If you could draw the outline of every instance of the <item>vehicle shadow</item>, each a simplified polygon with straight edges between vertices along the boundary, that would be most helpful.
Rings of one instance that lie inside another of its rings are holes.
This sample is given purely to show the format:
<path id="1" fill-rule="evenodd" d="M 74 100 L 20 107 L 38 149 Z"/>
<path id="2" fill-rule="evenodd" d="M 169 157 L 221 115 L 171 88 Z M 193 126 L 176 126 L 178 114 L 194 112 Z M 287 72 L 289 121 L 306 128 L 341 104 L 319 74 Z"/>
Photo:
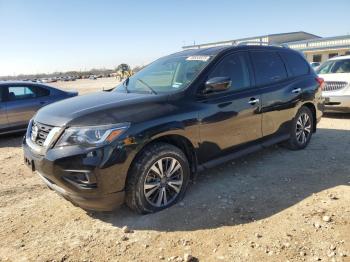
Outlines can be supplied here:
<path id="1" fill-rule="evenodd" d="M 21 147 L 23 137 L 25 133 L 26 132 L 16 132 L 18 133 L 14 133 L 8 134 L 0 135 L 0 149 L 3 148 L 12 148 Z"/>
<path id="2" fill-rule="evenodd" d="M 279 146 L 274 146 L 215 168 L 200 173 L 194 183 L 190 185 L 184 200 L 170 208 L 154 214 L 144 215 L 138 215 L 124 206 L 118 210 L 108 213 L 88 213 L 93 217 L 119 227 L 127 226 L 132 229 L 139 230 L 174 231 L 189 231 L 241 224 L 270 217 L 294 205 L 315 193 L 341 185 L 349 185 L 350 177 L 348 171 L 350 167 L 350 131 L 329 129 L 319 129 L 306 149 L 299 151 L 291 151 Z"/>
<path id="3" fill-rule="evenodd" d="M 323 117 L 326 118 L 342 119 L 350 119 L 350 113 L 324 113 Z"/>

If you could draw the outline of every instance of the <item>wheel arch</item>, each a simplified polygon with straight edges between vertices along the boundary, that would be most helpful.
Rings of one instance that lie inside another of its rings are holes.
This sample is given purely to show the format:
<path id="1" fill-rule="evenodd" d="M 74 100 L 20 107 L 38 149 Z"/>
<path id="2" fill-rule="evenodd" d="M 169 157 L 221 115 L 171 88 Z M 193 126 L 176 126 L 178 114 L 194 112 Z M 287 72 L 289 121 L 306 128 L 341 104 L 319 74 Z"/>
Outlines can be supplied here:
<path id="1" fill-rule="evenodd" d="M 129 173 L 135 161 L 137 161 L 141 154 L 150 146 L 156 143 L 166 143 L 177 147 L 181 150 L 183 151 L 186 156 L 187 157 L 190 168 L 191 173 L 191 177 L 192 179 L 197 172 L 197 165 L 198 167 L 197 157 L 194 145 L 193 144 L 189 139 L 184 136 L 177 134 L 165 134 L 167 135 L 162 135 L 154 138 L 145 143 L 138 151 L 135 155 L 131 162 L 130 166 L 129 166 L 126 179 L 128 179 Z"/>
<path id="2" fill-rule="evenodd" d="M 308 102 L 301 105 L 306 107 L 312 112 L 313 120 L 313 130 L 314 134 L 316 132 L 317 124 L 316 108 L 314 104 L 310 102 Z"/>

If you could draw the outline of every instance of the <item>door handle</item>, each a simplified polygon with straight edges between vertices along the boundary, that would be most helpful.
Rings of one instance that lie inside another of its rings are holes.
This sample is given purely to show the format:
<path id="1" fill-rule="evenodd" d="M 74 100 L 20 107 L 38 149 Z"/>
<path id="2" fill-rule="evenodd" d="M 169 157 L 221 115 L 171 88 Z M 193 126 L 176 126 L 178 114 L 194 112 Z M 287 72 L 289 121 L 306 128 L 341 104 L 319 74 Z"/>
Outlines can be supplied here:
<path id="1" fill-rule="evenodd" d="M 279 76 L 275 76 L 271 77 L 271 80 L 273 81 L 277 81 L 281 79 L 281 77 Z"/>
<path id="2" fill-rule="evenodd" d="M 257 103 L 259 103 L 260 100 L 259 99 L 251 98 L 248 102 L 249 104 L 254 105 Z"/>
<path id="3" fill-rule="evenodd" d="M 301 88 L 296 88 L 292 90 L 292 93 L 296 93 L 294 94 L 299 93 L 301 92 Z"/>

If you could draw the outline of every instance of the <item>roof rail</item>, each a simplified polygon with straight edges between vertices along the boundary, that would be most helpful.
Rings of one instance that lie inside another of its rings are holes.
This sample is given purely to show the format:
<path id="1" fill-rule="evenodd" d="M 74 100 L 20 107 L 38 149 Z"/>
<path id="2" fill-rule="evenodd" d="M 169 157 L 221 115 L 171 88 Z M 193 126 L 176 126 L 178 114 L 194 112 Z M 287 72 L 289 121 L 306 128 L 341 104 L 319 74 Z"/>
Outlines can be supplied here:
<path id="1" fill-rule="evenodd" d="M 236 46 L 249 45 L 258 45 L 263 46 L 263 45 L 265 46 L 270 45 L 266 42 L 258 41 L 242 41 L 244 42 L 240 42 L 236 44 Z"/>
<path id="2" fill-rule="evenodd" d="M 271 43 L 271 44 L 267 42 L 257 41 L 246 41 L 238 43 L 237 42 L 236 46 L 248 45 L 252 45 L 267 46 L 274 46 L 279 47 L 288 48 L 290 47 L 286 44 L 277 44 Z"/>
<path id="3" fill-rule="evenodd" d="M 271 44 L 271 46 L 283 47 L 284 48 L 289 48 L 289 46 L 287 44 L 283 43 L 281 44 Z"/>

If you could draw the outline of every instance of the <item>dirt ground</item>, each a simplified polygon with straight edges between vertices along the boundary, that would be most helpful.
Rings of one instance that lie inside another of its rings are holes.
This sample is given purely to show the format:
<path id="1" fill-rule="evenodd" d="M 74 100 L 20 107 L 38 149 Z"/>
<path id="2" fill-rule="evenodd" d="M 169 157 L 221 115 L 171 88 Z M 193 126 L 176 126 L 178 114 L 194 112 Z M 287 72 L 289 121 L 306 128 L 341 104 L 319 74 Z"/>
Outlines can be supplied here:
<path id="1" fill-rule="evenodd" d="M 317 131 L 308 147 L 301 151 L 290 151 L 282 147 L 274 146 L 201 173 L 195 182 L 190 185 L 184 200 L 171 208 L 155 214 L 141 216 L 133 213 L 126 206 L 110 213 L 88 213 L 70 203 L 46 187 L 37 175 L 32 173 L 23 163 L 21 145 L 22 134 L 4 136 L 0 138 L 0 159 L 1 163 L 0 196 L 0 261 L 183 261 L 186 253 L 201 261 L 350 261 L 350 115 L 328 115 L 321 120 Z M 124 233 L 123 226 L 128 226 L 132 233 Z M 74 82 L 66 82 L 74 88 Z M 86 80 L 96 84 L 93 80 Z"/>

